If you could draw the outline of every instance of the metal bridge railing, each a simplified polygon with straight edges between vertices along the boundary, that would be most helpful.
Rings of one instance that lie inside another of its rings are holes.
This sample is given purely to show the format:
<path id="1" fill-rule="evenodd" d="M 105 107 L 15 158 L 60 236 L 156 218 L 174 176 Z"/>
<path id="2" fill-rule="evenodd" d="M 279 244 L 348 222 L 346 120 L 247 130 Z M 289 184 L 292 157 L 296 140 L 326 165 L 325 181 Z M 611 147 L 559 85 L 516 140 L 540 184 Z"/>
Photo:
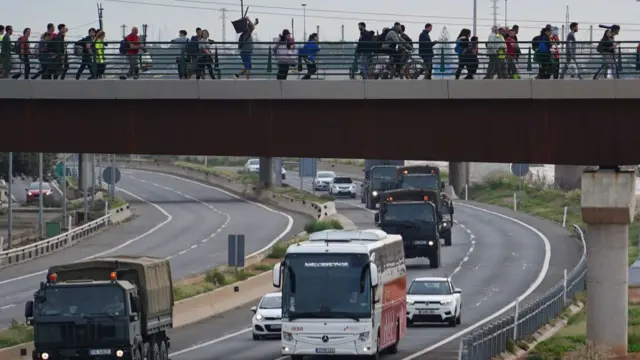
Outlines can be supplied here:
<path id="1" fill-rule="evenodd" d="M 460 339 L 459 360 L 489 360 L 507 351 L 508 344 L 511 340 L 515 345 L 520 341 L 526 340 L 544 326 L 560 315 L 564 308 L 569 305 L 576 294 L 582 292 L 586 289 L 586 277 L 587 267 L 585 241 L 585 235 L 586 231 L 577 225 L 573 225 L 572 232 L 583 243 L 583 254 L 577 266 L 567 274 L 565 278 L 546 293 L 530 302 L 522 305 L 517 299 L 515 308 L 507 315 L 489 324 L 484 325 Z"/>
<path id="2" fill-rule="evenodd" d="M 433 57 L 424 59 L 419 52 L 420 43 L 412 43 L 413 50 L 392 58 L 388 54 L 372 50 L 359 51 L 356 42 L 318 42 L 320 50 L 315 59 L 309 58 L 304 50 L 298 53 L 305 43 L 297 43 L 291 55 L 287 80 L 300 79 L 307 73 L 309 60 L 317 66 L 317 71 L 310 78 L 328 80 L 361 79 L 365 70 L 369 79 L 385 79 L 392 78 L 423 79 L 427 71 L 425 60 L 432 61 L 432 79 L 454 79 L 459 64 L 465 65 L 461 79 L 472 73 L 475 79 L 484 78 L 489 68 L 489 58 L 485 42 L 476 43 L 476 53 L 458 56 L 454 42 L 438 43 L 433 49 Z M 39 53 L 39 42 L 30 42 L 28 47 L 16 47 L 10 58 L 1 58 L 4 69 L 10 68 L 9 77 L 22 78 L 26 68 L 30 70 L 30 78 L 57 78 L 74 79 L 83 61 L 85 68 L 81 78 L 88 78 L 90 74 L 99 74 L 102 79 L 117 79 L 127 74 L 129 67 L 129 58 L 119 52 L 120 42 L 104 42 L 104 50 L 97 51 L 94 46 L 91 52 L 80 56 L 74 55 L 75 43 L 64 43 L 66 53 L 60 50 Z M 198 73 L 203 74 L 205 79 L 211 79 L 209 69 L 216 78 L 231 79 L 244 68 L 237 43 L 211 43 L 211 54 L 183 52 L 184 46 L 169 42 L 148 42 L 145 46 L 148 51 L 137 56 L 137 63 L 140 67 L 139 79 L 179 79 L 179 68 L 188 78 L 195 79 Z M 607 78 L 607 71 L 599 71 L 606 62 L 610 75 L 615 69 L 620 78 L 640 77 L 640 56 L 636 42 L 618 42 L 614 52 L 604 55 L 598 52 L 598 42 L 579 42 L 574 60 L 569 63 L 567 76 L 577 77 L 578 69 L 582 78 L 591 79 L 598 73 L 598 78 Z M 554 43 L 551 56 L 541 56 L 534 51 L 532 42 L 519 42 L 520 54 L 516 59 L 505 53 L 501 63 L 504 68 L 496 72 L 509 78 L 530 79 L 539 77 L 541 71 L 552 78 L 560 74 L 567 60 L 565 42 Z M 251 79 L 276 79 L 279 70 L 278 57 L 274 53 L 275 43 L 255 42 L 251 60 L 252 64 Z M 559 58 L 553 55 L 557 49 Z M 370 48 L 376 44 L 366 44 Z"/>

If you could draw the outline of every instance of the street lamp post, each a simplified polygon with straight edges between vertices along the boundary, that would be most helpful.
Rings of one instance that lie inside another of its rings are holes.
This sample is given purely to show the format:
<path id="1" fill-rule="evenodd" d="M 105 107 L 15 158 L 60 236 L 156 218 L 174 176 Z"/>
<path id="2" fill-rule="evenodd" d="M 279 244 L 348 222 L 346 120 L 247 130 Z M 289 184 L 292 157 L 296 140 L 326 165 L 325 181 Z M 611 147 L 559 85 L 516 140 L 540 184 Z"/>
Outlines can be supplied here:
<path id="1" fill-rule="evenodd" d="M 306 28 L 306 8 L 307 4 L 305 3 L 301 4 L 301 5 L 303 8 L 303 29 L 304 37 L 303 41 L 306 41 L 307 37 Z"/>

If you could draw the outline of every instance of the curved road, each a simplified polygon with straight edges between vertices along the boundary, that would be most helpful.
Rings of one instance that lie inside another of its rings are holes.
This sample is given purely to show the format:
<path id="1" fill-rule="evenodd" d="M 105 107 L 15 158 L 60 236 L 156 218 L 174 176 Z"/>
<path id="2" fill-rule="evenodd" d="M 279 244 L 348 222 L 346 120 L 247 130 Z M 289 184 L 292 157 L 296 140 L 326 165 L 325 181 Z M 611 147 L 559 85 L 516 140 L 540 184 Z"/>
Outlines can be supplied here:
<path id="1" fill-rule="evenodd" d="M 144 255 L 171 258 L 174 279 L 178 279 L 227 262 L 227 235 L 232 234 L 244 234 L 246 238 L 246 253 L 250 254 L 268 246 L 280 238 L 293 236 L 301 231 L 308 218 L 301 215 L 286 214 L 259 204 L 249 202 L 229 193 L 199 183 L 169 175 L 139 171 L 124 170 L 119 186 L 123 197 L 130 202 L 138 218 L 133 221 L 114 227 L 63 251 L 35 260 L 3 269 L 0 273 L 0 328 L 8 326 L 12 319 L 22 320 L 24 303 L 30 298 L 51 265 L 75 261 L 98 255 L 117 254 Z"/>
<path id="2" fill-rule="evenodd" d="M 579 244 L 568 236 L 566 231 L 554 224 L 498 207 L 477 204 L 457 202 L 455 219 L 458 223 L 453 230 L 453 247 L 443 248 L 442 268 L 433 270 L 420 265 L 420 261 L 407 261 L 409 278 L 414 278 L 422 276 L 451 276 L 456 286 L 463 290 L 463 325 L 454 328 L 439 326 L 410 327 L 406 337 L 401 341 L 399 353 L 385 359 L 404 359 L 413 354 L 428 348 L 430 358 L 445 359 L 458 359 L 459 336 L 475 327 L 474 325 L 511 304 L 515 298 L 528 293 L 529 298 L 541 295 L 562 278 L 564 269 L 572 269 L 578 262 L 582 252 Z M 248 359 L 263 360 L 281 359 L 279 340 L 252 341 L 250 330 L 252 313 L 247 309 L 241 308 L 217 318 L 172 331 L 172 360 L 199 360 L 212 359 L 244 360 Z M 339 212 L 353 221 L 359 227 L 373 228 L 373 212 L 361 206 L 359 199 L 345 199 L 337 202 Z M 288 184 L 299 187 L 300 179 L 289 172 Z M 304 180 L 305 190 L 310 190 L 310 180 Z M 360 175 L 351 174 L 355 179 Z"/>

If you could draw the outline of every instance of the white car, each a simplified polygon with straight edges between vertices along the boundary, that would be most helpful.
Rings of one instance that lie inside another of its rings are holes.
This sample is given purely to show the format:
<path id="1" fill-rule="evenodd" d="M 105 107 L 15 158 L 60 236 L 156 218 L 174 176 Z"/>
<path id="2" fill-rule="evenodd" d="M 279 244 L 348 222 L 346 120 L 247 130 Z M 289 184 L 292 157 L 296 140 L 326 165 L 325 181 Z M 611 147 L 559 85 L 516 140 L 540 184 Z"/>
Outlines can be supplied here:
<path id="1" fill-rule="evenodd" d="M 316 176 L 313 181 L 313 186 L 315 190 L 328 190 L 330 189 L 330 185 L 335 177 L 337 177 L 335 173 L 331 171 L 321 171 L 316 174 Z"/>
<path id="2" fill-rule="evenodd" d="M 282 317 L 282 297 L 280 292 L 272 292 L 263 296 L 258 305 L 251 308 L 251 311 L 255 313 L 252 320 L 253 330 L 253 340 L 259 340 L 268 337 L 281 337 Z"/>
<path id="3" fill-rule="evenodd" d="M 349 177 L 334 177 L 330 185 L 329 194 L 336 196 L 349 196 L 352 198 L 356 198 L 356 185 L 353 180 Z"/>
<path id="4" fill-rule="evenodd" d="M 246 172 L 253 173 L 259 173 L 260 166 L 259 159 L 250 159 L 245 163 L 244 168 L 245 173 Z M 286 178 L 286 170 L 283 165 L 281 169 L 281 177 L 284 181 Z"/>
<path id="5" fill-rule="evenodd" d="M 461 306 L 462 298 L 461 290 L 455 287 L 450 279 L 442 277 L 426 277 L 424 278 L 417 278 L 413 280 L 407 292 L 407 325 L 420 322 L 445 322 L 454 327 L 461 324 Z"/>

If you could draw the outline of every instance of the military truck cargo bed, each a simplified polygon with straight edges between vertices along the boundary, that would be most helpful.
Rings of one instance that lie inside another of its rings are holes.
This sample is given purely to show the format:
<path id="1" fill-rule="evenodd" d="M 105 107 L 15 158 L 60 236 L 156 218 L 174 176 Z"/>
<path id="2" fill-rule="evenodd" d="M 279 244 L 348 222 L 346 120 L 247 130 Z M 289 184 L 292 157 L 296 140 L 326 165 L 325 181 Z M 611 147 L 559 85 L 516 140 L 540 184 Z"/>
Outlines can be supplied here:
<path id="1" fill-rule="evenodd" d="M 57 274 L 57 282 L 64 282 L 82 280 L 91 280 L 100 281 L 109 280 L 111 272 L 117 272 L 117 278 L 121 281 L 128 281 L 137 286 L 140 305 L 141 320 L 143 329 L 149 330 L 148 327 L 154 327 L 159 318 L 172 318 L 174 302 L 172 287 L 172 280 L 169 260 L 157 258 L 138 256 L 114 256 L 112 257 L 105 257 L 79 262 L 51 267 L 48 272 Z"/>

